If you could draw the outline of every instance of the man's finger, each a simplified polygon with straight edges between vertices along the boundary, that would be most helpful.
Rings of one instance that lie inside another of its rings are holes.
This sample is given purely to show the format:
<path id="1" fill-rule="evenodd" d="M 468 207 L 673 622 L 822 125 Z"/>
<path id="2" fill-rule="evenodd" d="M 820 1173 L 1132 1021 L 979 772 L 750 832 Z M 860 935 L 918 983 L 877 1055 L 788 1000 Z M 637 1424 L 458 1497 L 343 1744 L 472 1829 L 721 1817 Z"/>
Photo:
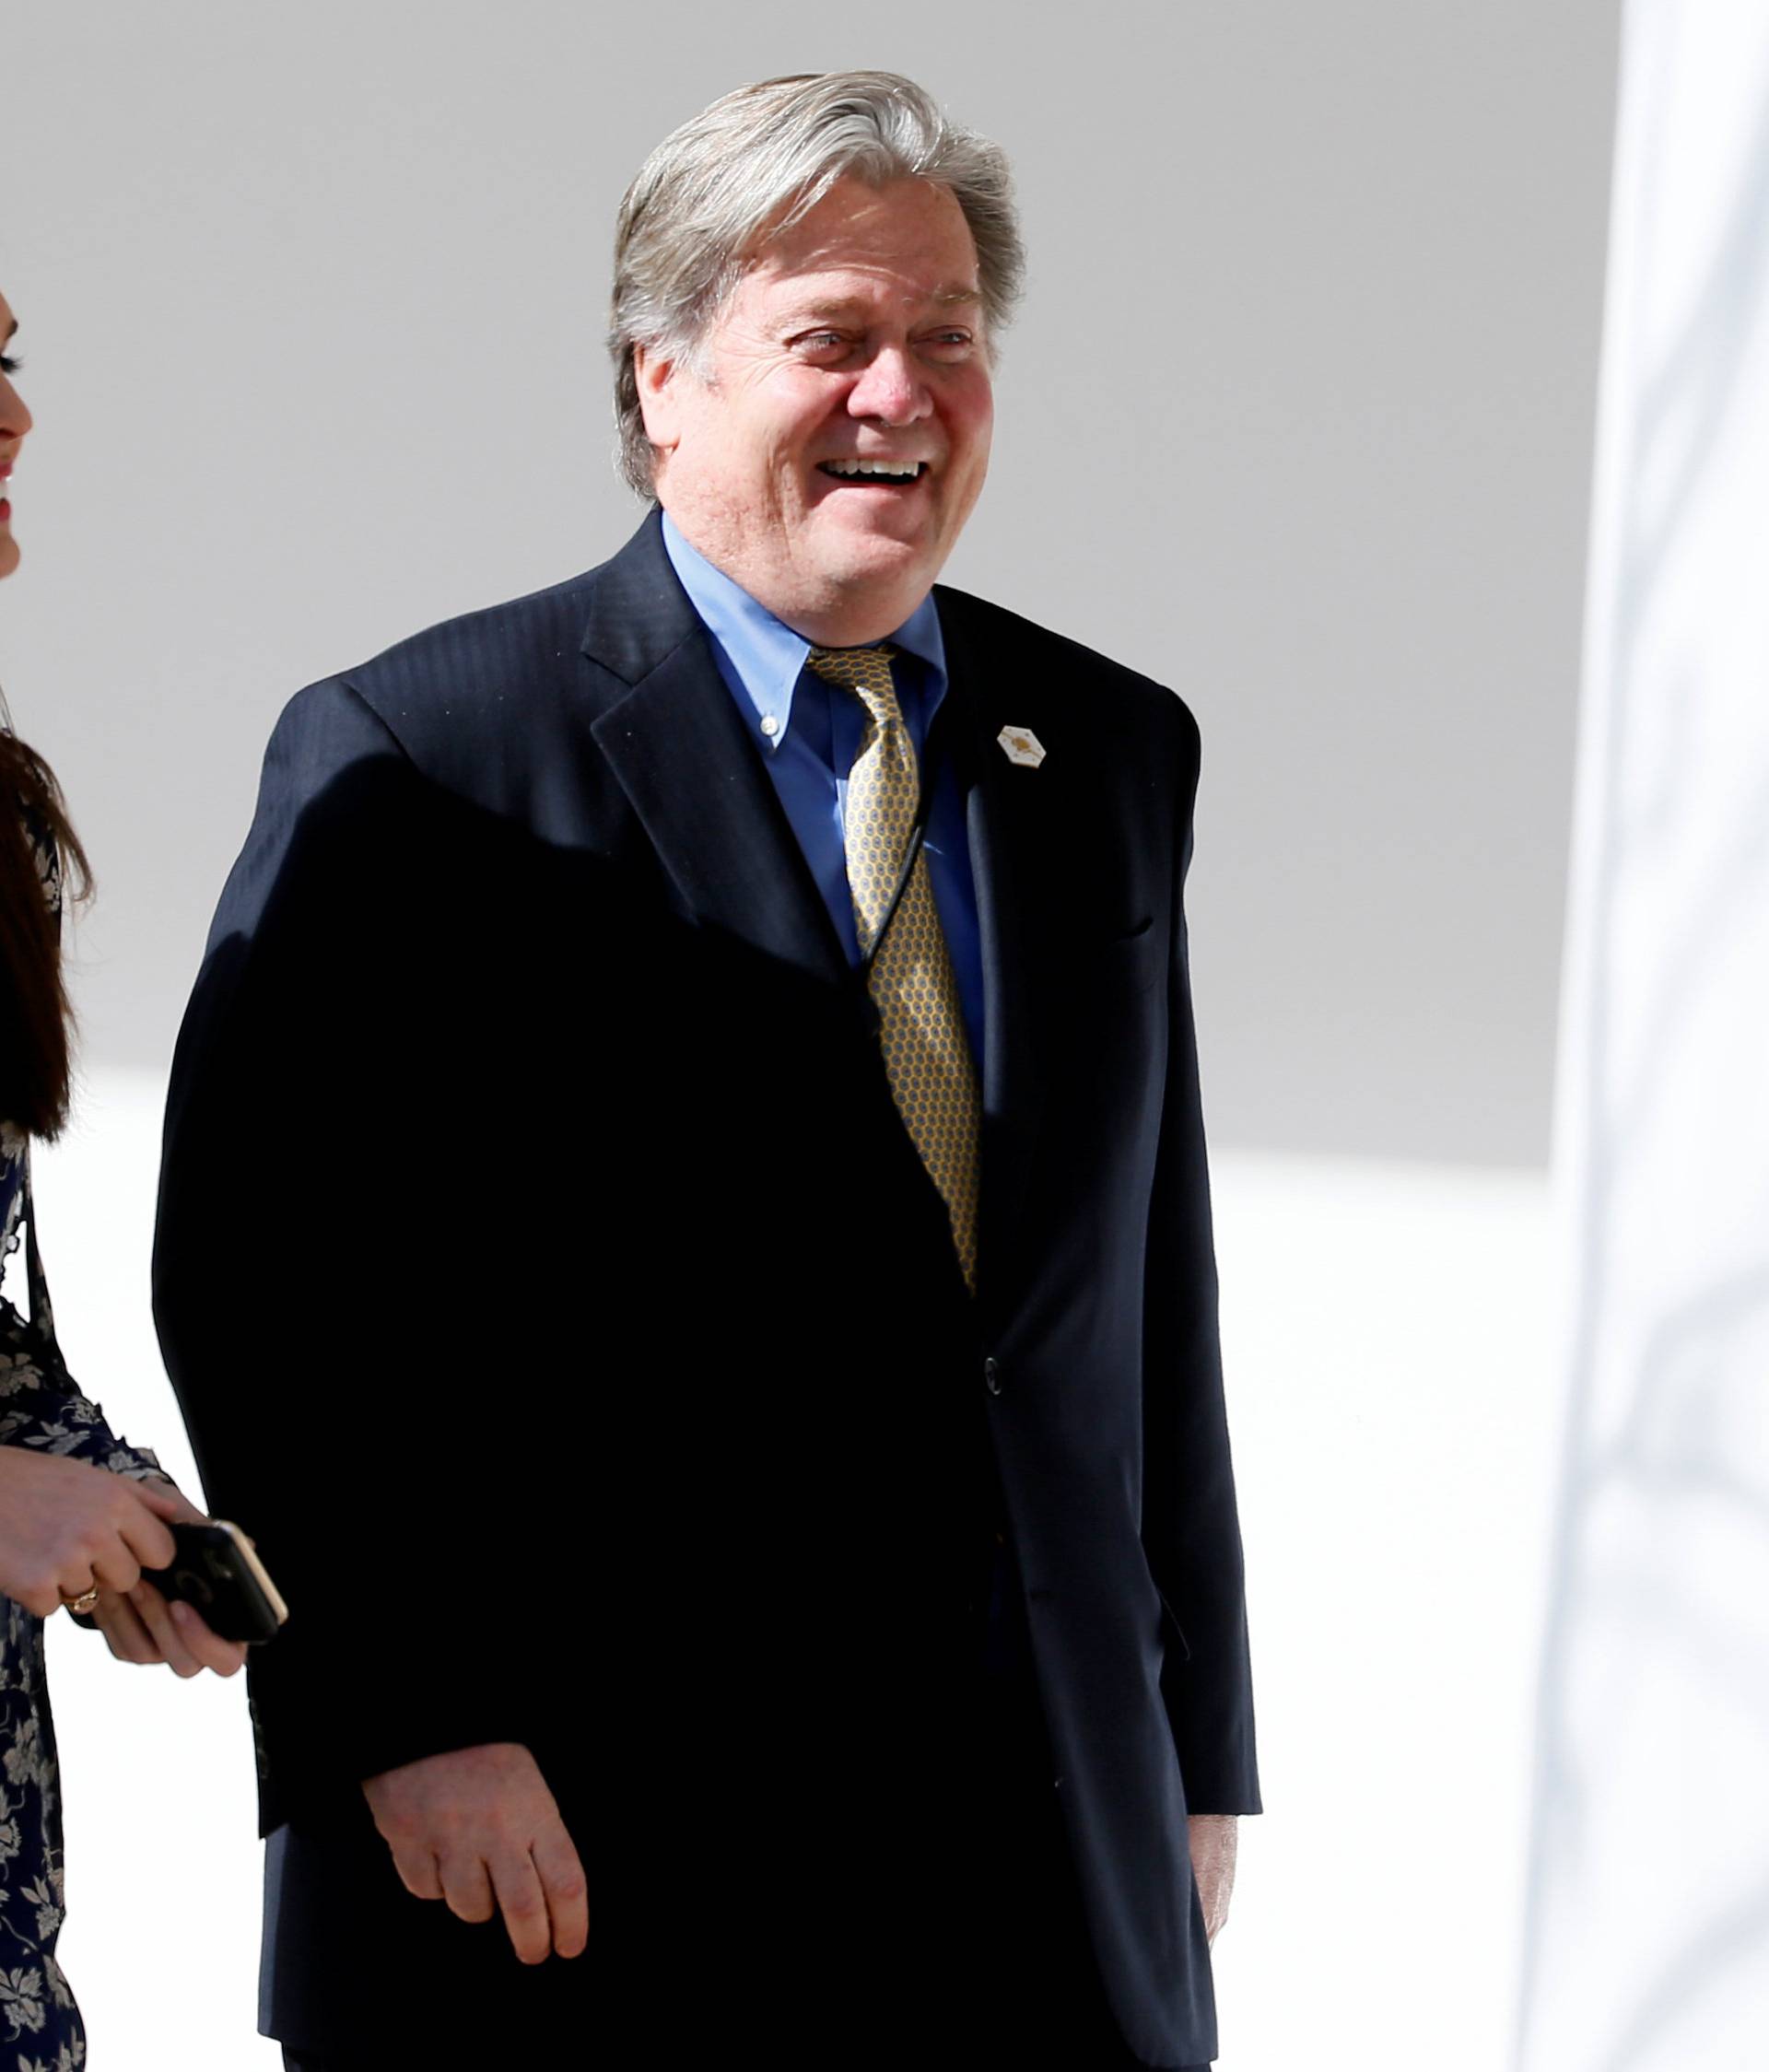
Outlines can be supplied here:
<path id="1" fill-rule="evenodd" d="M 438 1860 L 434 1853 L 421 1848 L 407 1852 L 390 1848 L 396 1872 L 408 1892 L 420 1900 L 436 1901 L 445 1896 Z"/>
<path id="2" fill-rule="evenodd" d="M 476 1855 L 462 1853 L 441 1856 L 439 1866 L 443 1895 L 449 1909 L 463 1921 L 474 1923 L 488 1921 L 496 1911 L 490 1878 L 483 1859 Z"/>
<path id="3" fill-rule="evenodd" d="M 526 1853 L 519 1856 L 498 1857 L 493 1873 L 498 1902 L 514 1951 L 521 1961 L 530 1965 L 541 1963 L 551 1951 L 552 1937 L 547 1900 L 533 1856 Z"/>
<path id="4" fill-rule="evenodd" d="M 128 1599 L 153 1637 L 165 1661 L 179 1677 L 188 1679 L 199 1673 L 201 1668 L 171 1617 L 166 1599 L 154 1585 L 143 1580 L 129 1594 Z"/>
<path id="5" fill-rule="evenodd" d="M 537 1837 L 531 1855 L 545 1894 L 550 1921 L 552 1948 L 560 1957 L 577 1957 L 587 1946 L 589 1932 L 586 1878 L 578 1851 L 561 1821 Z"/>

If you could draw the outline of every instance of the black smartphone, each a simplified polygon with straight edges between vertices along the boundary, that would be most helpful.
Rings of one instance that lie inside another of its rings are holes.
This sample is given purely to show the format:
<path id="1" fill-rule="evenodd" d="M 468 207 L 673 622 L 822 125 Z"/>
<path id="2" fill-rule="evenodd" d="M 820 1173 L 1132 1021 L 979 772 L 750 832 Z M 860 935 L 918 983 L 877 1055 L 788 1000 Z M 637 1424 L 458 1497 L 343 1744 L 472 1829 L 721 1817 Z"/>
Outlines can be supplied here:
<path id="1" fill-rule="evenodd" d="M 168 1599 L 180 1598 L 191 1604 L 217 1635 L 229 1640 L 257 1644 L 272 1639 L 287 1616 L 287 1607 L 250 1540 L 234 1524 L 217 1518 L 202 1524 L 170 1524 L 177 1551 L 170 1567 L 142 1571 Z"/>

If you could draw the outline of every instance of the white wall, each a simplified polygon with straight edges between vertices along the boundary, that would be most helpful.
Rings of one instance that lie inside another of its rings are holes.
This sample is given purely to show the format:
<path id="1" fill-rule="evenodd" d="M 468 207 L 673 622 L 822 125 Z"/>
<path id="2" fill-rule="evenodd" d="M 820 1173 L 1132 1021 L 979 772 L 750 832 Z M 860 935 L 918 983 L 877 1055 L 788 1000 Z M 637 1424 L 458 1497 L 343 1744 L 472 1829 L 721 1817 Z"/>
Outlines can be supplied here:
<path id="1" fill-rule="evenodd" d="M 105 884 L 82 942 L 91 1057 L 161 1071 L 274 714 L 292 690 L 438 618 L 558 578 L 611 552 L 635 514 L 610 474 L 602 332 L 612 212 L 645 150 L 720 89 L 768 73 L 867 62 L 912 71 L 1015 157 L 1032 256 L 1031 291 L 1004 366 L 995 476 L 950 573 L 1181 687 L 1203 721 L 1206 759 L 1194 901 L 1211 1113 L 1224 1142 L 1529 1165 L 1545 1157 L 1612 67 L 1613 0 L 1167 0 L 1027 12 L 1002 0 L 909 0 L 866 18 L 780 0 L 627 10 L 550 0 L 315 0 L 280 10 L 213 0 L 8 0 L 0 41 L 0 282 L 17 307 L 38 429 L 12 486 L 26 565 L 0 600 L 0 682 L 65 776 Z"/>
<path id="2" fill-rule="evenodd" d="M 1522 2059 L 1529 2072 L 1755 2072 L 1769 2035 L 1769 38 L 1750 0 L 1634 0 L 1628 8 L 1603 375 L 1559 1148 L 1572 1246 L 1572 1301 L 1564 1362 L 1572 1402 L 1546 1654 Z"/>

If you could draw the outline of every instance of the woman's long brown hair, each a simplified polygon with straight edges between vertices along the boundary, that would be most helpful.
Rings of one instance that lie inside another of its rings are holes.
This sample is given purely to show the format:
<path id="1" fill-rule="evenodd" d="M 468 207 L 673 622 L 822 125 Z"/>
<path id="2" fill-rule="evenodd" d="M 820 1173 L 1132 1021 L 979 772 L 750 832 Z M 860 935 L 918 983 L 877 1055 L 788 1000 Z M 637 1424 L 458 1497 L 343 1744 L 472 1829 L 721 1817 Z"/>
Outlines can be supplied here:
<path id="1" fill-rule="evenodd" d="M 28 826 L 55 844 L 66 890 L 78 898 L 89 895 L 91 881 L 88 860 L 68 818 L 60 787 L 47 764 L 12 732 L 4 704 L 0 701 L 0 1118 L 39 1137 L 53 1137 L 65 1120 L 70 1095 L 72 1014 L 64 982 L 58 919 L 46 903 Z"/>

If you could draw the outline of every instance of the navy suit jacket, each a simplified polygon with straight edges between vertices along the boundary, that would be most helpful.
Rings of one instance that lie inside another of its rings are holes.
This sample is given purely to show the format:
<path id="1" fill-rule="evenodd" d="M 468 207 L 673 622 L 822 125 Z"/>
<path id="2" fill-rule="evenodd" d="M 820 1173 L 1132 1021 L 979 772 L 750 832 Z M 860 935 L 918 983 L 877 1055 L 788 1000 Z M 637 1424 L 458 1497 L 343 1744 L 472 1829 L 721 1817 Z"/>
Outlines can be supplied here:
<path id="1" fill-rule="evenodd" d="M 360 1777 L 451 1747 L 515 1740 L 533 1748 L 586 1856 L 598 1944 L 639 1973 L 676 1929 L 685 1862 L 709 1910 L 738 1922 L 724 2001 L 791 1975 L 863 1991 L 873 1957 L 926 1908 L 955 1802 L 950 1726 L 976 1637 L 965 1609 L 985 1511 L 1005 1508 L 1074 1865 L 1107 1995 L 1131 2049 L 1151 2065 L 1200 2063 L 1215 2053 L 1207 1948 L 1187 1855 L 1186 1811 L 1257 1811 L 1251 1703 L 1182 905 L 1199 754 L 1194 721 L 1171 692 L 962 591 L 936 591 L 953 685 L 935 740 L 964 786 L 987 974 L 980 1261 L 974 1302 L 957 1276 L 943 1209 L 894 1113 L 867 1013 L 786 819 L 663 551 L 655 514 L 612 562 L 546 591 L 437 627 L 298 696 L 275 731 L 253 826 L 223 896 L 173 1067 L 156 1255 L 156 1315 L 213 1505 L 252 1529 L 293 1616 L 252 1670 L 267 1827 L 349 1824 Z M 1035 732 L 1046 759 L 1016 766 L 996 740 L 1006 725 Z"/>

